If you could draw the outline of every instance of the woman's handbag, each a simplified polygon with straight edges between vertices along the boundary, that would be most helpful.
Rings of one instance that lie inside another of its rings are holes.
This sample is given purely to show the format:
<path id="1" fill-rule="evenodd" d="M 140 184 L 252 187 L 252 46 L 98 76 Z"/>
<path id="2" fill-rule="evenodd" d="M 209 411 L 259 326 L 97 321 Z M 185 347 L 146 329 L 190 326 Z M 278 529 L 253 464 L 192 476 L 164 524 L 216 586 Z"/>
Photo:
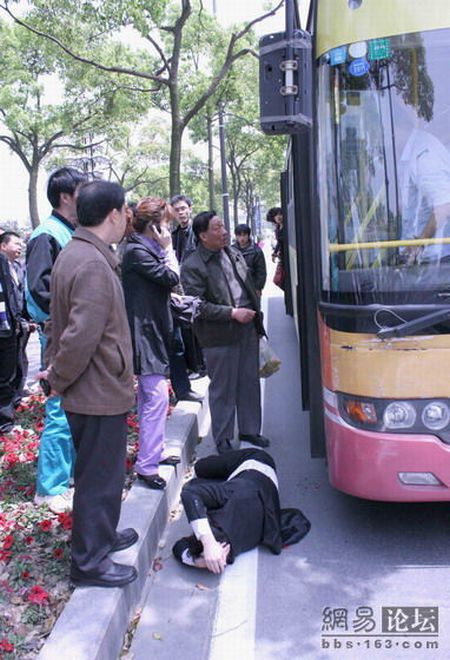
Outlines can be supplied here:
<path id="1" fill-rule="evenodd" d="M 259 343 L 259 358 L 260 362 L 259 373 L 260 378 L 266 378 L 277 372 L 281 366 L 281 361 L 270 346 L 266 338 L 262 336 Z"/>
<path id="2" fill-rule="evenodd" d="M 173 318 L 181 327 L 191 327 L 195 319 L 199 314 L 203 302 L 200 297 L 195 296 L 172 294 L 170 298 L 170 305 Z"/>
<path id="3" fill-rule="evenodd" d="M 283 290 L 284 290 L 285 286 L 285 274 L 283 265 L 280 260 L 278 262 L 273 279 L 274 284 Z"/>

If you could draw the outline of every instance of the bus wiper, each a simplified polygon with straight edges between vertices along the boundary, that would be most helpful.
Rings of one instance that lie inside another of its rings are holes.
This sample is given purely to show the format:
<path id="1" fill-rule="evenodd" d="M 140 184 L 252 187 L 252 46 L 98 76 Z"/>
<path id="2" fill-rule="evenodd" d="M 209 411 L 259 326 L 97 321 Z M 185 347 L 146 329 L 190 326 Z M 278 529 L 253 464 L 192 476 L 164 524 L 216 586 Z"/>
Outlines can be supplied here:
<path id="1" fill-rule="evenodd" d="M 378 337 L 382 339 L 388 339 L 394 337 L 401 337 L 413 334 L 416 332 L 432 326 L 436 324 L 450 319 L 450 308 L 431 313 L 410 321 L 407 321 L 394 327 L 387 327 L 380 330 L 377 334 Z"/>

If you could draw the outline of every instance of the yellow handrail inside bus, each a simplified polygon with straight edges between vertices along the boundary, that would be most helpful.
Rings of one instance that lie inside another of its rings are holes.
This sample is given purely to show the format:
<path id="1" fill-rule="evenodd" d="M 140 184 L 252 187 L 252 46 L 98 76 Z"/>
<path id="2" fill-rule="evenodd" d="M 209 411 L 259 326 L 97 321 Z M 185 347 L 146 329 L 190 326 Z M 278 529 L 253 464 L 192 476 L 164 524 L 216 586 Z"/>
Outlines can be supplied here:
<path id="1" fill-rule="evenodd" d="M 363 235 L 366 230 L 368 225 L 372 219 L 379 205 L 380 200 L 384 187 L 381 187 L 378 193 L 372 202 L 371 206 L 357 231 L 357 240 L 359 240 L 359 236 Z M 348 256 L 348 260 L 347 267 L 350 268 L 352 267 L 356 258 L 356 254 Z"/>
<path id="2" fill-rule="evenodd" d="M 420 246 L 450 244 L 450 237 L 446 238 L 432 238 L 410 239 L 379 241 L 341 244 L 335 243 L 328 246 L 330 253 L 343 252 L 353 250 L 361 250 L 379 248 L 386 248 L 407 247 L 411 246 L 415 247 Z"/>

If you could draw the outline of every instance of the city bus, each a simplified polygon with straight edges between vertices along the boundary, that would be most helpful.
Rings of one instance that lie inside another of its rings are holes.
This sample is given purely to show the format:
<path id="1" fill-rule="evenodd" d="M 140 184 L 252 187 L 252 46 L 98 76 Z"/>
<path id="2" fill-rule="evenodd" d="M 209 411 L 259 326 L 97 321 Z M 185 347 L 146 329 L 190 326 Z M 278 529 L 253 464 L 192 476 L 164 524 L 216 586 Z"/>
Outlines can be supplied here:
<path id="1" fill-rule="evenodd" d="M 300 29 L 297 2 L 286 0 L 286 32 L 264 37 L 260 43 L 261 125 L 266 133 L 290 133 L 286 164 L 280 180 L 286 233 L 287 308 L 295 317 L 299 337 L 304 407 L 310 410 L 312 456 L 326 455 L 330 482 L 336 489 L 361 498 L 386 501 L 450 501 L 450 4 L 445 0 L 412 3 L 405 0 L 312 0 L 306 31 Z"/>

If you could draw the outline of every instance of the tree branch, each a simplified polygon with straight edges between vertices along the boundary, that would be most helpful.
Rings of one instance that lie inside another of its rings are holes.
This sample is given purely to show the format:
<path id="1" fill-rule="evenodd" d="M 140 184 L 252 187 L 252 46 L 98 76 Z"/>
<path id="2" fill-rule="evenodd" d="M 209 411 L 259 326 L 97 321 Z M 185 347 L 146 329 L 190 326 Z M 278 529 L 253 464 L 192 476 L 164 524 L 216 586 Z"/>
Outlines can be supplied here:
<path id="1" fill-rule="evenodd" d="M 252 48 L 244 48 L 234 54 L 234 50 L 236 43 L 249 32 L 254 25 L 275 14 L 285 2 L 281 0 L 275 8 L 256 18 L 251 21 L 240 31 L 232 34 L 229 42 L 225 59 L 218 73 L 212 79 L 209 86 L 192 107 L 187 111 L 182 120 L 182 125 L 184 129 L 191 120 L 201 109 L 216 90 L 229 71 L 236 60 L 248 54 L 256 55 Z"/>
<path id="2" fill-rule="evenodd" d="M 165 78 L 137 70 L 120 67 L 110 67 L 84 57 L 75 53 L 57 38 L 34 27 L 19 18 L 13 14 L 7 5 L 1 5 L 5 12 L 19 25 L 25 28 L 36 35 L 44 38 L 54 43 L 69 56 L 78 61 L 106 72 L 126 75 L 151 80 L 160 84 L 169 85 L 169 80 Z"/>

